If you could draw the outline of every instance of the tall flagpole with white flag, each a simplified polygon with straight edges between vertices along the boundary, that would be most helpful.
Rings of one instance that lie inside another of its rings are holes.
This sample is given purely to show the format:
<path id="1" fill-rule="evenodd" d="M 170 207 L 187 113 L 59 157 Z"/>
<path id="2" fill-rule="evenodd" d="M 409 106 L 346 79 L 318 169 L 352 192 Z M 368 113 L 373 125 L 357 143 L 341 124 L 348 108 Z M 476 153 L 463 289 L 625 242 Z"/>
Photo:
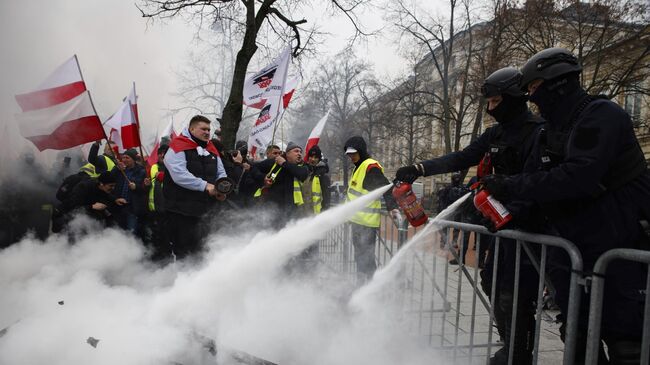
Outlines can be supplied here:
<path id="1" fill-rule="evenodd" d="M 285 109 L 283 108 L 281 116 L 280 113 L 280 107 L 283 106 L 284 101 L 283 100 L 285 86 L 288 73 L 288 70 L 291 57 L 291 45 L 289 44 L 285 50 L 283 54 L 284 58 L 283 59 L 283 63 L 285 66 L 282 71 L 284 71 L 281 80 L 281 85 L 280 92 L 278 96 L 276 112 L 276 118 L 272 137 L 271 142 L 273 143 L 275 138 L 275 134 L 278 126 L 281 121 Z"/>

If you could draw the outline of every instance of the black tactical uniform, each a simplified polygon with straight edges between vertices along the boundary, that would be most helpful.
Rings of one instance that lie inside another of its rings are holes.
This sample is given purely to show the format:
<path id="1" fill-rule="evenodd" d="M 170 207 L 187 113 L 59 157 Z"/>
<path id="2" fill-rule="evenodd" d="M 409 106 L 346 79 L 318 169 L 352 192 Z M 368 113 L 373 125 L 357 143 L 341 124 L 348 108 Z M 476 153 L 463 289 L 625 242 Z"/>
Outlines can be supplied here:
<path id="1" fill-rule="evenodd" d="M 415 179 L 408 174 L 427 176 L 465 169 L 476 165 L 483 159 L 490 160 L 495 172 L 499 174 L 510 175 L 521 172 L 543 121 L 528 110 L 525 96 L 519 86 L 521 75 L 516 68 L 506 67 L 491 74 L 485 81 L 482 91 L 484 97 L 489 98 L 501 95 L 502 99 L 497 106 L 486 111 L 499 123 L 489 128 L 465 149 L 438 158 L 421 162 L 421 172 L 415 167 L 404 167 L 397 171 L 397 179 Z M 515 241 L 501 239 L 497 288 L 494 288 L 495 296 L 495 317 L 500 334 L 506 346 L 495 354 L 491 360 L 493 364 L 507 363 L 509 339 L 514 336 L 515 340 L 513 359 L 516 364 L 531 363 L 532 337 L 534 331 L 533 302 L 535 295 L 534 289 L 537 275 L 528 261 L 524 259 L 521 269 L 517 324 L 514 335 L 510 332 L 514 279 Z M 534 209 L 530 204 L 521 202 L 512 202 L 505 206 L 518 217 L 529 216 Z M 492 292 L 491 283 L 493 257 L 489 257 L 486 263 L 486 268 L 481 273 L 484 289 L 489 296 Z M 493 253 L 493 241 L 491 236 L 481 236 L 481 246 L 490 245 Z M 529 221 L 520 218 L 516 225 L 529 226 Z"/>
<path id="2" fill-rule="evenodd" d="M 647 239 L 639 223 L 650 216 L 650 178 L 642 152 L 635 136 L 629 115 L 612 101 L 588 96 L 579 83 L 580 66 L 572 53 L 560 48 L 551 48 L 534 55 L 523 68 L 522 86 L 526 87 L 533 81 L 540 79 L 545 81 L 531 95 L 530 100 L 538 105 L 548 124 L 540 135 L 534 152 L 524 169 L 526 173 L 509 177 L 492 176 L 483 180 L 496 199 L 528 199 L 540 204 L 549 222 L 556 233 L 576 244 L 582 254 L 585 270 L 589 271 L 598 257 L 607 250 L 614 248 L 645 248 Z M 644 265 L 618 261 L 610 265 L 607 272 L 602 329 L 602 338 L 607 343 L 610 361 L 617 364 L 638 364 L 644 298 L 642 292 L 646 275 Z M 556 288 L 556 299 L 563 313 L 567 311 L 569 290 L 569 259 L 561 250 L 551 252 L 549 274 Z M 578 325 L 578 343 L 576 363 L 583 362 L 589 299 L 583 292 Z"/>

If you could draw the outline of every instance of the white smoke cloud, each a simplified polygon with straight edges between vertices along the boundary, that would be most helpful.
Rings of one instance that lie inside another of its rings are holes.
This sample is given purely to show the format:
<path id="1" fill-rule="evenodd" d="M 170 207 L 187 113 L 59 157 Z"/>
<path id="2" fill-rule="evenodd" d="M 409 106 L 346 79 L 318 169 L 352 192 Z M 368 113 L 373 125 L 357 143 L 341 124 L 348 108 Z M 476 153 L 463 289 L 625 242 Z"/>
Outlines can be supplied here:
<path id="1" fill-rule="evenodd" d="M 429 364 L 434 356 L 404 330 L 400 319 L 399 308 L 389 301 L 376 306 L 377 311 L 352 310 L 347 304 L 351 288 L 343 282 L 317 280 L 317 276 L 286 275 L 286 265 L 288 260 L 325 235 L 327 231 L 348 219 L 354 211 L 382 193 L 378 191 L 371 196 L 325 212 L 317 217 L 299 221 L 278 232 L 238 233 L 236 229 L 227 235 L 212 235 L 204 261 L 191 265 L 171 264 L 161 268 L 147 262 L 145 249 L 132 237 L 118 230 L 109 229 L 101 231 L 87 219 L 79 218 L 74 222 L 73 235 L 77 235 L 76 243 L 70 244 L 67 236 L 54 236 L 44 242 L 28 238 L 0 252 L 0 329 L 8 328 L 0 338 L 0 364 L 162 364 L 175 362 L 187 364 L 229 363 L 231 352 L 240 350 L 279 364 Z M 218 354 L 217 360 L 204 347 L 207 338 L 216 339 Z M 91 337 L 100 340 L 94 348 L 86 341 Z"/>

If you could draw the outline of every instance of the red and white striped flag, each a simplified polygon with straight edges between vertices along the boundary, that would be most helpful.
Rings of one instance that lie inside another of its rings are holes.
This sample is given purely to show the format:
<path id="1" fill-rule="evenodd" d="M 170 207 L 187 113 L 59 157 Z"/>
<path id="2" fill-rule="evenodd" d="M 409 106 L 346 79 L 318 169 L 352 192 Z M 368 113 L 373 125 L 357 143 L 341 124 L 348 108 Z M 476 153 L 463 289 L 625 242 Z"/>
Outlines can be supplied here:
<path id="1" fill-rule="evenodd" d="M 119 131 L 119 138 L 121 141 L 121 146 L 123 149 L 127 149 L 140 146 L 141 144 L 139 134 L 139 129 L 137 119 L 137 104 L 133 106 L 132 101 L 136 100 L 135 93 L 135 83 L 134 86 L 128 97 L 124 99 L 119 109 L 104 123 L 106 126 L 111 128 L 111 135 L 113 138 L 113 130 Z M 117 143 L 116 139 L 112 139 Z"/>
<path id="2" fill-rule="evenodd" d="M 104 138 L 104 131 L 82 77 L 76 54 L 60 66 L 34 91 L 14 96 L 23 112 L 16 117 L 21 135 L 32 142 L 41 151 L 48 149 L 62 150 L 66 149 Z"/>
<path id="3" fill-rule="evenodd" d="M 329 110 L 324 117 L 320 119 L 309 135 L 307 143 L 304 152 L 304 159 L 306 163 L 308 160 L 308 153 L 311 148 L 319 143 L 320 137 L 327 121 L 329 114 Z"/>
<path id="4" fill-rule="evenodd" d="M 173 126 L 173 121 L 170 121 L 163 131 L 156 136 L 156 140 L 151 152 L 147 160 L 149 166 L 153 166 L 154 164 L 158 162 L 158 150 L 160 146 L 160 143 L 163 137 L 168 137 L 172 138 L 172 139 L 176 137 L 176 133 Z"/>

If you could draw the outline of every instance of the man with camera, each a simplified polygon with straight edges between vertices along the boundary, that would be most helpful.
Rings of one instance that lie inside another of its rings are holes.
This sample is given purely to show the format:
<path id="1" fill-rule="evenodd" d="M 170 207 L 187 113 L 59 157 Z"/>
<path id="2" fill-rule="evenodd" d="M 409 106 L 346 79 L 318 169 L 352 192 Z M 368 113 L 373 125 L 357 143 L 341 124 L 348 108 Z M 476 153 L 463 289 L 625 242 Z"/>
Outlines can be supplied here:
<path id="1" fill-rule="evenodd" d="M 173 254 L 179 259 L 199 252 L 202 247 L 202 241 L 207 232 L 207 225 L 201 225 L 201 219 L 215 203 L 215 199 L 224 200 L 226 196 L 219 193 L 215 186 L 215 181 L 227 176 L 219 153 L 210 140 L 210 120 L 204 116 L 196 115 L 190 120 L 189 127 L 171 141 L 169 149 L 165 155 L 164 162 L 167 172 L 164 177 L 163 188 L 165 203 L 166 224 Z"/>

